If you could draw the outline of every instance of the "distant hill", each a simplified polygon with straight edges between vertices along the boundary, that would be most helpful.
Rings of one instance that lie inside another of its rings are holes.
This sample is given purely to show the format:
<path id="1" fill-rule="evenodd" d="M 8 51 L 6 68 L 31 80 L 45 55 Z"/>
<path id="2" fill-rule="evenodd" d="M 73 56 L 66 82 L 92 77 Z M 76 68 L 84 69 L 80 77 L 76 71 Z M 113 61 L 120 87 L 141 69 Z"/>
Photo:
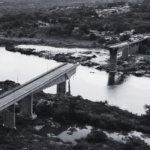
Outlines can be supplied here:
<path id="1" fill-rule="evenodd" d="M 30 9 L 32 12 L 34 9 L 51 8 L 49 7 L 60 6 L 65 6 L 80 5 L 84 4 L 87 5 L 91 5 L 95 4 L 98 5 L 102 3 L 106 3 L 123 2 L 128 2 L 135 3 L 144 1 L 142 0 L 0 0 L 0 5 L 1 9 L 0 10 L 0 14 L 1 12 L 12 11 L 25 11 Z"/>
<path id="2" fill-rule="evenodd" d="M 141 2 L 144 0 L 0 0 L 0 2 L 7 3 L 22 3 L 26 4 L 35 3 L 44 3 L 42 4 L 47 3 L 55 3 L 53 2 L 58 3 L 67 3 L 65 4 L 69 3 L 67 4 L 74 3 L 87 3 L 85 2 L 89 3 L 89 2 L 91 3 L 96 2 L 101 3 L 105 3 L 120 2 L 134 2 L 132 3 L 137 2 Z"/>

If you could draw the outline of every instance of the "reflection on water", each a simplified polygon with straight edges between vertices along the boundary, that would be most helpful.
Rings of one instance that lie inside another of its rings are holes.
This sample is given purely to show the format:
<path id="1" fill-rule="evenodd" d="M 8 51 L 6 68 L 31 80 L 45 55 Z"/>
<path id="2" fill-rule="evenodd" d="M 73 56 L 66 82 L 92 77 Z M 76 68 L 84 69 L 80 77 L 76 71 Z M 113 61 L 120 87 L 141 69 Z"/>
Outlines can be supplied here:
<path id="1" fill-rule="evenodd" d="M 40 129 L 40 133 L 45 135 L 46 133 L 48 136 L 53 135 L 59 137 L 62 141 L 67 142 L 76 142 L 74 141 L 82 138 L 86 138 L 88 134 L 92 132 L 93 127 L 89 126 L 81 125 L 65 125 L 58 128 L 53 128 L 49 126 L 44 126 L 41 130 L 40 127 L 37 129 Z M 107 135 L 107 137 L 112 139 L 116 141 L 126 143 L 127 139 L 130 137 L 134 136 L 139 138 L 149 145 L 150 145 L 150 135 L 148 136 L 147 134 L 147 136 L 141 133 L 142 132 L 133 131 L 129 133 L 126 132 L 124 133 L 110 132 L 101 130 Z M 97 129 L 100 130 L 102 129 Z"/>
<path id="2" fill-rule="evenodd" d="M 124 84 L 125 80 L 127 77 L 125 73 L 119 73 L 119 74 L 115 72 L 109 72 L 108 83 L 109 86 L 122 84 L 123 82 Z"/>
<path id="3" fill-rule="evenodd" d="M 40 131 L 40 133 L 44 134 L 48 134 L 51 133 L 59 137 L 62 141 L 66 142 L 70 141 L 68 142 L 75 142 L 75 140 L 83 138 L 87 136 L 91 131 L 92 127 L 91 126 L 71 125 L 73 126 L 67 125 L 65 125 L 57 129 L 56 128 L 52 128 L 48 126 L 43 127 Z"/>
<path id="4" fill-rule="evenodd" d="M 125 133 L 123 134 L 115 132 L 110 133 L 105 131 L 104 132 L 107 136 L 108 137 L 113 139 L 113 140 L 125 143 L 128 137 L 133 137 L 134 136 L 139 138 L 149 145 L 150 145 L 150 137 L 147 136 L 141 133 L 142 132 L 133 131 L 129 133 Z"/>
<path id="5" fill-rule="evenodd" d="M 134 113 L 140 114 L 144 112 L 143 106 L 146 104 L 150 105 L 149 93 L 150 85 L 150 79 L 145 77 L 139 78 L 131 75 L 127 77 L 124 75 L 120 76 L 116 81 L 115 75 L 111 77 L 117 84 L 113 85 L 108 86 L 108 82 L 110 79 L 109 74 L 103 71 L 99 71 L 95 69 L 90 68 L 81 66 L 79 66 L 76 73 L 70 80 L 70 88 L 71 94 L 75 96 L 80 95 L 84 98 L 89 99 L 93 101 L 107 100 L 111 104 L 116 105 L 123 109 L 126 109 Z M 22 55 L 19 53 L 14 53 L 6 51 L 5 48 L 0 48 L 0 81 L 9 80 L 17 81 L 22 84 L 46 71 L 55 67 L 61 63 L 52 60 L 48 60 L 34 56 L 30 56 Z M 56 86 L 46 89 L 45 92 L 56 93 Z M 118 83 L 123 83 L 119 85 Z"/>

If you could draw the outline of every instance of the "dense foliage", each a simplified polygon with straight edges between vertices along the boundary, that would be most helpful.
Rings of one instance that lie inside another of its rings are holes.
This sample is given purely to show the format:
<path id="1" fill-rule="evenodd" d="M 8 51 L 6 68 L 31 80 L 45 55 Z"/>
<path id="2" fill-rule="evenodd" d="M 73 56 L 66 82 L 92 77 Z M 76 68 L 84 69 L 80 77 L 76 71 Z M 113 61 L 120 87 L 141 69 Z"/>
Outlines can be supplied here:
<path id="1" fill-rule="evenodd" d="M 131 8 L 131 11 L 127 13 L 112 13 L 111 15 L 104 17 L 99 17 L 97 13 L 96 14 L 96 9 L 110 8 L 116 6 L 124 6 L 125 3 L 112 3 L 103 5 L 101 4 L 93 6 L 86 6 L 84 5 L 76 7 L 69 7 L 65 6 L 57 7 L 52 7 L 47 10 L 37 10 L 26 12 L 28 11 L 21 11 L 13 13 L 8 11 L 0 15 L 0 32 L 5 36 L 27 37 L 31 38 L 41 36 L 41 34 L 45 36 L 72 36 L 78 38 L 82 38 L 92 40 L 96 40 L 100 43 L 106 42 L 103 36 L 99 37 L 91 31 L 96 31 L 100 32 L 107 31 L 111 34 L 115 35 L 125 31 L 129 31 L 130 30 L 135 29 L 135 33 L 143 33 L 150 32 L 150 17 L 149 19 L 150 11 L 150 1 L 145 1 L 142 3 L 137 3 L 129 4 Z M 49 27 L 43 28 L 39 27 L 38 20 L 49 24 Z M 128 37 L 123 37 L 121 41 L 128 39 Z M 73 29 L 78 28 L 77 31 Z"/>

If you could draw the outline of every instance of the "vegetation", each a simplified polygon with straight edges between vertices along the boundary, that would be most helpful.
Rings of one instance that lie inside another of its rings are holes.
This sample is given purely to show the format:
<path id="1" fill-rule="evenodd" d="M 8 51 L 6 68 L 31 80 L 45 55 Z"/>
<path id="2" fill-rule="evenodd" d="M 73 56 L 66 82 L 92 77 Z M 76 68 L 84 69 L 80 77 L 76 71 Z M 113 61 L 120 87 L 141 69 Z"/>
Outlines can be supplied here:
<path id="1" fill-rule="evenodd" d="M 106 43 L 104 36 L 99 36 L 93 31 L 100 32 L 109 32 L 105 34 L 113 37 L 113 36 L 117 35 L 122 32 L 133 29 L 135 29 L 135 33 L 145 33 L 150 32 L 150 17 L 149 19 L 150 8 L 149 1 L 146 1 L 138 5 L 137 3 L 130 4 L 131 10 L 130 12 L 122 14 L 117 13 L 113 13 L 106 17 L 99 17 L 97 13 L 96 14 L 96 9 L 106 8 L 110 8 L 116 6 L 122 6 L 126 3 L 121 2 L 121 3 L 100 4 L 92 6 L 81 5 L 74 7 L 61 6 L 57 7 L 49 7 L 49 9 L 45 11 L 44 9 L 34 9 L 31 11 L 18 11 L 13 13 L 8 11 L 0 15 L 0 34 L 6 37 L 22 37 L 35 38 L 42 37 L 40 38 L 46 37 L 46 38 L 54 36 L 63 37 L 61 36 L 73 37 L 79 39 L 89 40 L 96 41 L 99 43 Z M 39 21 L 49 24 L 49 26 L 41 27 Z M 121 37 L 120 41 L 128 40 L 128 35 Z"/>

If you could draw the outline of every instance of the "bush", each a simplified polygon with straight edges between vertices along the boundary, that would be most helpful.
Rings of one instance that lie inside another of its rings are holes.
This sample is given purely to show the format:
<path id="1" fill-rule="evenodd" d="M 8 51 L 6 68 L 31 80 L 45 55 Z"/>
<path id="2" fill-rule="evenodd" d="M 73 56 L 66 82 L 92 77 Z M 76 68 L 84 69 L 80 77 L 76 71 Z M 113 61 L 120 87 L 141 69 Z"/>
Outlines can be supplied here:
<path id="1" fill-rule="evenodd" d="M 125 41 L 129 40 L 131 36 L 127 34 L 120 37 L 120 39 L 121 41 Z"/>
<path id="2" fill-rule="evenodd" d="M 89 149 L 89 147 L 88 143 L 82 142 L 77 144 L 76 144 L 73 149 L 76 150 L 85 150 Z"/>
<path id="3" fill-rule="evenodd" d="M 24 33 L 22 32 L 18 34 L 18 37 L 24 37 Z"/>
<path id="4" fill-rule="evenodd" d="M 134 136 L 130 138 L 126 141 L 128 142 L 123 146 L 122 150 L 149 150 L 149 145 L 148 147 L 146 143 L 143 143 L 145 142 L 140 139 L 141 138 L 135 137 Z"/>
<path id="5" fill-rule="evenodd" d="M 92 40 L 96 40 L 97 38 L 97 36 L 93 33 L 91 33 L 89 37 L 91 41 Z"/>
<path id="6" fill-rule="evenodd" d="M 149 116 L 150 116 L 150 105 L 145 105 L 144 108 L 146 112 L 146 115 Z"/>
<path id="7" fill-rule="evenodd" d="M 147 54 L 148 51 L 150 51 L 148 47 L 149 46 L 143 45 L 139 47 L 139 51 L 137 51 L 141 54 Z"/>
<path id="8" fill-rule="evenodd" d="M 108 139 L 107 135 L 105 133 L 101 131 L 92 131 L 89 135 L 88 133 L 87 139 L 86 137 L 87 141 L 92 142 L 106 142 Z"/>
<path id="9" fill-rule="evenodd" d="M 100 37 L 98 40 L 99 43 L 104 43 L 105 42 L 105 38 L 104 37 Z"/>
<path id="10" fill-rule="evenodd" d="M 29 38 L 34 38 L 35 36 L 35 34 L 33 33 L 29 35 Z"/>

